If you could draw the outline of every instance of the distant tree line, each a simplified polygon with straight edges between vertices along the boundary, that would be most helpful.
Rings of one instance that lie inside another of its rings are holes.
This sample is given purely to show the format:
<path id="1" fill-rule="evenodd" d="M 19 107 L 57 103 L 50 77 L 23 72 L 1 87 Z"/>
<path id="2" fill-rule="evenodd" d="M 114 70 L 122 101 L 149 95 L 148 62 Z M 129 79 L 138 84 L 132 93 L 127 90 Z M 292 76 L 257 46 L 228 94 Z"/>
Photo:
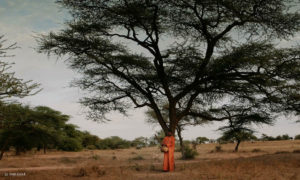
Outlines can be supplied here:
<path id="1" fill-rule="evenodd" d="M 285 140 L 290 140 L 294 139 L 296 140 L 300 139 L 300 135 L 296 135 L 294 138 L 289 136 L 288 134 L 280 135 L 279 135 L 275 137 L 266 135 L 267 134 L 262 134 L 262 135 L 260 139 L 260 140 L 265 141 L 270 141 Z"/>
<path id="2" fill-rule="evenodd" d="M 69 116 L 45 106 L 30 107 L 17 103 L 6 103 L 0 102 L 0 114 L 1 118 L 0 125 L 0 137 L 1 159 L 3 156 L 4 152 L 14 148 L 16 155 L 18 155 L 29 150 L 35 149 L 38 151 L 43 150 L 45 154 L 48 149 L 54 149 L 66 151 L 79 151 L 83 149 L 117 149 L 133 147 L 141 148 L 149 145 L 147 138 L 139 137 L 131 141 L 125 140 L 117 136 L 112 136 L 101 140 L 98 136 L 93 135 L 86 131 L 80 131 L 76 125 L 68 123 Z M 158 144 L 155 142 L 151 142 L 152 145 Z"/>

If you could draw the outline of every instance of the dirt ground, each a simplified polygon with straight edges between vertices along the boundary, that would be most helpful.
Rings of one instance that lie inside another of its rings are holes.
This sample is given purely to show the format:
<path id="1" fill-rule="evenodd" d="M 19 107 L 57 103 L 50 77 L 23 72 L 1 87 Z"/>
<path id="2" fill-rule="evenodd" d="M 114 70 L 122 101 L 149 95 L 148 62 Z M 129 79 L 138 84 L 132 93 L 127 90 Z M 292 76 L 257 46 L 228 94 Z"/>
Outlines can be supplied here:
<path id="1" fill-rule="evenodd" d="M 181 160 L 179 151 L 175 154 L 176 164 L 174 172 L 166 173 L 161 171 L 163 155 L 160 151 L 158 147 L 153 147 L 138 149 L 133 148 L 129 149 L 111 150 L 87 150 L 79 152 L 71 152 L 49 151 L 46 155 L 39 152 L 30 152 L 20 156 L 15 156 L 11 153 L 6 153 L 0 163 L 0 179 L 58 180 L 79 179 L 132 179 L 151 180 L 155 179 L 168 180 L 175 180 L 206 179 L 213 180 L 217 179 L 232 180 L 236 179 L 241 180 L 253 179 L 258 180 L 282 180 L 288 179 L 295 180 L 300 180 L 300 140 L 293 141 L 246 142 L 241 143 L 239 153 L 233 153 L 234 144 L 226 144 L 222 145 L 222 151 L 216 153 L 215 148 L 216 144 L 203 144 L 197 146 L 198 156 L 192 160 Z"/>

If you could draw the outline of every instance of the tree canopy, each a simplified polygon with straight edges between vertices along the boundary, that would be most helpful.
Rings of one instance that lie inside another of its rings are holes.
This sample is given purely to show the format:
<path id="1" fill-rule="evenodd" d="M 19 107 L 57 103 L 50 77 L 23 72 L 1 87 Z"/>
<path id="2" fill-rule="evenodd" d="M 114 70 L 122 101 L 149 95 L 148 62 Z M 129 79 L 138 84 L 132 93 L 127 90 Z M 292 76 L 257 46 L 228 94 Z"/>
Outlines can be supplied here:
<path id="1" fill-rule="evenodd" d="M 0 36 L 0 59 L 1 57 L 0 64 L 0 100 L 7 99 L 5 98 L 12 97 L 21 97 L 21 98 L 26 96 L 35 94 L 39 92 L 40 90 L 38 89 L 39 85 L 38 83 L 34 83 L 31 81 L 25 81 L 22 79 L 16 77 L 14 72 L 10 71 L 12 63 L 9 63 L 2 60 L 2 58 L 6 57 L 10 57 L 12 55 L 8 55 L 7 51 L 12 50 L 17 48 L 16 43 L 11 44 L 6 46 L 4 44 L 6 41 L 3 36 L 4 35 Z"/>
<path id="2" fill-rule="evenodd" d="M 253 124 L 260 125 L 265 124 L 270 125 L 272 124 L 274 120 L 271 115 L 266 112 L 261 106 L 257 105 L 254 105 L 249 107 L 243 106 L 238 106 L 224 107 L 223 106 L 222 111 L 217 112 L 220 113 L 227 114 L 228 118 L 227 121 L 227 125 L 220 127 L 218 130 L 222 131 L 222 137 L 219 138 L 219 141 L 236 141 L 237 143 L 235 149 L 236 153 L 238 150 L 239 145 L 242 141 L 255 139 L 257 138 L 253 135 L 254 131 L 251 127 Z"/>
<path id="3" fill-rule="evenodd" d="M 85 0 L 81 1 L 73 0 L 58 0 L 57 2 L 69 10 L 72 18 L 61 31 L 42 36 L 39 40 L 39 51 L 60 56 L 67 55 L 67 61 L 70 67 L 80 72 L 84 76 L 74 84 L 90 93 L 80 102 L 91 109 L 89 117 L 96 120 L 105 119 L 105 115 L 112 111 L 118 111 L 125 114 L 132 107 L 140 108 L 145 107 L 151 108 L 155 113 L 159 123 L 165 132 L 169 130 L 174 132 L 179 122 L 186 116 L 191 116 L 213 121 L 221 121 L 229 117 L 216 116 L 210 109 L 222 108 L 218 105 L 227 102 L 236 104 L 254 102 L 264 104 L 266 108 L 273 112 L 299 112 L 299 81 L 300 73 L 299 48 L 279 48 L 275 46 L 272 40 L 281 39 L 289 39 L 300 30 L 300 16 L 298 12 L 289 10 L 294 1 L 286 0 L 235 0 L 177 0 Z M 163 117 L 161 104 L 169 103 L 169 123 Z"/>

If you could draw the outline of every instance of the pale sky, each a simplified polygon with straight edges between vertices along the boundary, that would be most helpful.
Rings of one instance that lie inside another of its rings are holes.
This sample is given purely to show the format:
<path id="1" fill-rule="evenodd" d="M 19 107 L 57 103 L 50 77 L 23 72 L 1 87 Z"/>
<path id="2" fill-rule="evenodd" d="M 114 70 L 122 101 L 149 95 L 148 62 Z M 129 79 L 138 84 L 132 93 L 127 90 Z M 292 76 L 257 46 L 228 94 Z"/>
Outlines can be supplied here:
<path id="1" fill-rule="evenodd" d="M 106 123 L 96 123 L 85 118 L 84 109 L 78 102 L 83 93 L 77 88 L 70 88 L 69 85 L 71 81 L 79 75 L 71 70 L 64 64 L 63 59 L 57 59 L 57 57 L 48 57 L 44 54 L 39 54 L 34 50 L 37 46 L 34 36 L 63 28 L 65 19 L 68 19 L 68 13 L 54 3 L 55 0 L 0 0 L 0 35 L 4 35 L 7 40 L 6 45 L 16 42 L 19 48 L 8 53 L 16 56 L 9 58 L 1 59 L 1 61 L 15 62 L 15 64 L 11 70 L 16 72 L 16 76 L 25 80 L 31 80 L 41 84 L 43 91 L 33 97 L 28 97 L 18 100 L 24 103 L 33 106 L 41 105 L 48 106 L 72 117 L 70 123 L 76 124 L 82 130 L 86 130 L 102 138 L 116 135 L 126 139 L 132 140 L 136 137 L 142 136 L 149 137 L 153 135 L 155 130 L 159 130 L 159 127 L 152 127 L 145 123 L 144 109 L 129 111 L 130 117 L 124 117 L 118 114 L 111 114 L 110 117 L 114 120 Z M 264 126 L 255 128 L 259 137 L 263 133 L 274 136 L 281 135 L 286 133 L 293 137 L 297 134 L 300 134 L 300 124 L 289 118 L 278 120 L 274 126 Z M 193 139 L 199 136 L 205 136 L 209 138 L 218 138 L 220 134 L 216 130 L 222 123 L 213 123 L 207 125 L 189 128 L 184 131 L 183 135 L 185 139 Z M 281 46 L 298 43 L 300 42 L 300 37 L 298 34 L 293 40 L 288 42 L 284 41 L 280 42 Z"/>

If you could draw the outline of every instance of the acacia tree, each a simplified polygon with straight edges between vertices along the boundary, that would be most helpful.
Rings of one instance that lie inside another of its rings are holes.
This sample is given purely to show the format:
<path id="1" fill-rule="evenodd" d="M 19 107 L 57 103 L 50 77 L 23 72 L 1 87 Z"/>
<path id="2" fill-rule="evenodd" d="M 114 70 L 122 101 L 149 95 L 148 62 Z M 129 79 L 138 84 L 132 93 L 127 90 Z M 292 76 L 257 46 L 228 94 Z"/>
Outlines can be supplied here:
<path id="1" fill-rule="evenodd" d="M 300 17 L 297 12 L 289 11 L 288 6 L 293 4 L 288 0 L 238 0 L 234 1 L 228 0 L 117 0 L 57 0 L 59 4 L 68 9 L 72 17 L 63 30 L 43 36 L 39 39 L 39 51 L 60 56 L 67 55 L 70 67 L 79 71 L 84 76 L 74 84 L 90 93 L 80 102 L 91 109 L 89 117 L 96 120 L 104 120 L 106 114 L 112 111 L 118 111 L 124 114 L 131 107 L 141 108 L 146 107 L 153 109 L 160 125 L 166 133 L 169 129 L 174 133 L 177 125 L 185 117 L 190 115 L 208 120 L 222 121 L 228 117 L 216 117 L 207 110 L 212 106 L 218 109 L 218 104 L 226 99 L 232 102 L 246 102 L 251 101 L 264 103 L 274 111 L 299 111 L 299 49 L 294 48 L 278 49 L 270 42 L 277 39 L 288 39 L 299 31 Z M 169 103 L 169 123 L 164 119 L 159 104 Z"/>
<path id="2" fill-rule="evenodd" d="M 242 106 L 236 106 L 228 107 L 224 106 L 221 110 L 217 110 L 219 114 L 220 113 L 227 115 L 228 118 L 227 125 L 220 127 L 218 130 L 222 131 L 222 135 L 223 136 L 218 139 L 226 141 L 231 140 L 236 141 L 235 152 L 237 152 L 240 144 L 242 141 L 254 139 L 255 138 L 253 134 L 255 130 L 251 129 L 251 125 L 255 124 L 258 125 L 264 124 L 271 125 L 273 121 L 272 117 L 271 116 L 264 108 L 259 105 L 246 106 L 244 105 Z"/>
<path id="3" fill-rule="evenodd" d="M 15 147 L 17 155 L 28 150 L 32 149 L 33 147 L 37 147 L 38 151 L 42 146 L 45 154 L 47 148 L 50 144 L 54 148 L 62 144 L 67 147 L 68 139 L 81 135 L 80 131 L 76 130 L 74 125 L 65 123 L 69 120 L 69 115 L 65 115 L 60 112 L 44 106 L 38 106 L 33 108 L 19 104 L 10 104 L 0 103 L 0 108 L 2 123 L 2 127 L 0 130 L 0 160 L 1 160 L 5 151 L 10 149 L 8 147 Z M 62 140 L 66 140 L 64 145 L 62 141 L 64 141 Z M 78 140 L 78 144 L 80 144 L 80 140 Z"/>
<path id="4" fill-rule="evenodd" d="M 2 100 L 9 97 L 20 97 L 20 98 L 38 93 L 41 90 L 37 90 L 38 86 L 39 88 L 39 83 L 34 83 L 31 81 L 25 81 L 19 78 L 15 77 L 15 73 L 14 72 L 10 72 L 11 66 L 13 64 L 2 61 L 0 61 L 0 100 Z M 16 43 L 6 46 L 4 46 L 5 40 L 3 35 L 1 36 L 0 37 L 0 58 L 8 57 L 12 56 L 7 54 L 7 51 L 12 50 L 17 48 Z"/>

